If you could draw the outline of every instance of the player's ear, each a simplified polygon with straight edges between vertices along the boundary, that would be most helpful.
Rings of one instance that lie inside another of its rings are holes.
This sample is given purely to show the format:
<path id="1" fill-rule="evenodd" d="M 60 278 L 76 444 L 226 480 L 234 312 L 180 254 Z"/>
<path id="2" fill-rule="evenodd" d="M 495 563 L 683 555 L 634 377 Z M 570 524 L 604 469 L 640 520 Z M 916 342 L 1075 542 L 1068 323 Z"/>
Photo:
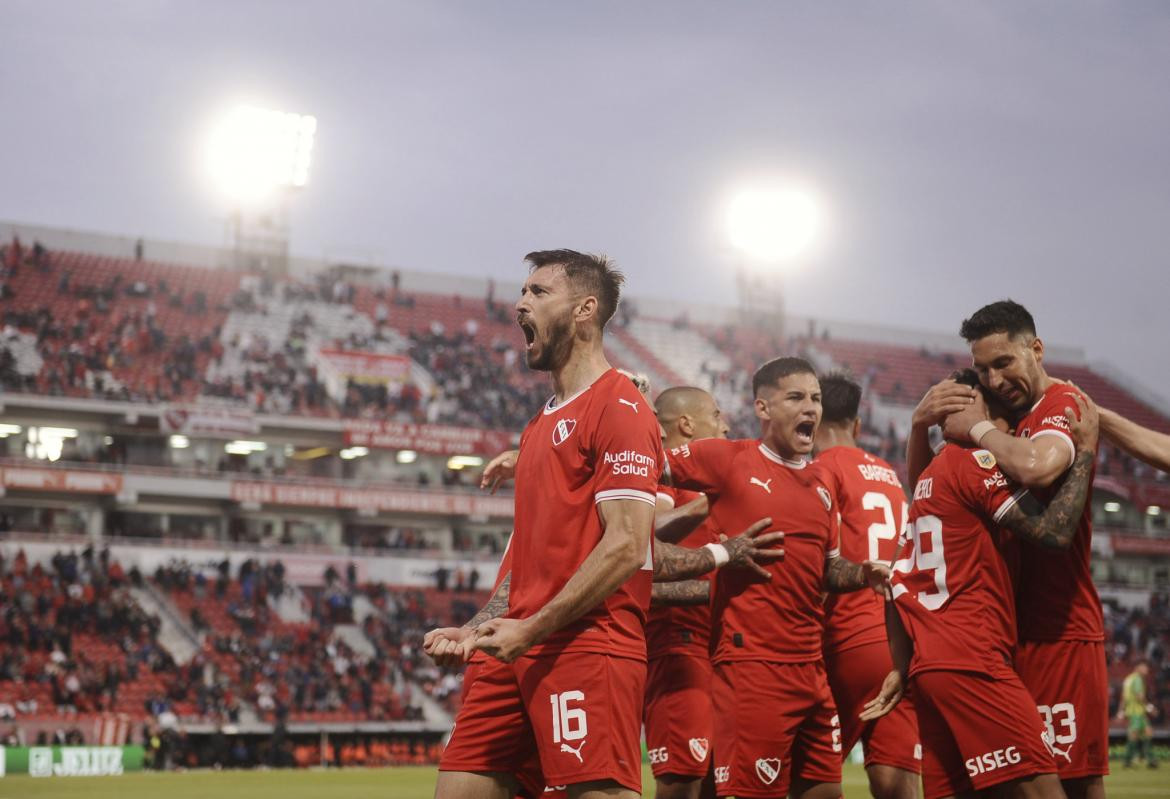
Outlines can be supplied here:
<path id="1" fill-rule="evenodd" d="M 687 436 L 689 438 L 694 435 L 694 425 L 690 417 L 684 414 L 679 417 L 678 423 L 680 432 Z"/>
<path id="2" fill-rule="evenodd" d="M 860 417 L 856 417 L 854 421 L 852 427 L 852 435 L 855 441 L 860 438 L 861 430 L 862 428 L 861 424 Z"/>
<path id="3" fill-rule="evenodd" d="M 1037 363 L 1042 363 L 1044 352 L 1044 346 L 1042 341 L 1039 337 L 1035 337 L 1032 341 L 1030 347 Z"/>
<path id="4" fill-rule="evenodd" d="M 766 421 L 770 421 L 767 404 L 763 399 L 757 397 L 754 401 L 755 415 L 760 419 Z"/>
<path id="5" fill-rule="evenodd" d="M 575 320 L 579 323 L 583 323 L 596 317 L 598 309 L 598 302 L 596 297 L 592 295 L 588 295 L 579 301 L 574 312 Z"/>

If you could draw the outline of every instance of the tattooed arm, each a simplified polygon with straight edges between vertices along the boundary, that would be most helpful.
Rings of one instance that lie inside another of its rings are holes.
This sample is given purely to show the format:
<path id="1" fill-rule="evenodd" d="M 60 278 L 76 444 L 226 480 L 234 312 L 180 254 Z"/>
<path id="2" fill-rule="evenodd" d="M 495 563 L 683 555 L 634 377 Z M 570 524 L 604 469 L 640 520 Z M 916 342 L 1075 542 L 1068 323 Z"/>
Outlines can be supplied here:
<path id="1" fill-rule="evenodd" d="M 770 579 L 770 574 L 759 565 L 783 559 L 784 549 L 772 545 L 782 545 L 784 534 L 780 532 L 761 534 L 771 523 L 770 517 L 758 521 L 735 537 L 724 540 L 720 544 L 727 553 L 726 566 L 753 570 L 764 579 Z M 654 547 L 653 572 L 653 581 L 665 583 L 694 578 L 713 570 L 717 565 L 714 554 L 709 547 L 689 548 L 656 540 Z"/>
<path id="2" fill-rule="evenodd" d="M 485 621 L 503 616 L 507 611 L 508 607 L 511 572 L 504 577 L 497 589 L 481 609 L 463 627 L 473 629 Z"/>
<path id="3" fill-rule="evenodd" d="M 652 588 L 651 605 L 655 607 L 674 606 L 707 605 L 710 598 L 710 582 L 706 580 L 684 580 L 675 582 L 655 583 Z"/>
<path id="4" fill-rule="evenodd" d="M 1079 451 L 1060 488 L 1046 507 L 1030 493 L 1025 493 L 1004 515 L 998 523 L 1020 537 L 1046 548 L 1065 549 L 1070 545 L 1076 533 L 1087 496 L 1095 455 L 1090 451 Z"/>
<path id="5" fill-rule="evenodd" d="M 847 593 L 859 590 L 868 586 L 874 590 L 880 592 L 890 573 L 889 567 L 879 562 L 869 561 L 857 563 L 837 555 L 829 559 L 826 563 L 824 578 L 824 589 L 830 593 Z"/>
<path id="6" fill-rule="evenodd" d="M 480 611 L 461 627 L 438 628 L 430 631 L 424 636 L 423 649 L 439 666 L 456 666 L 465 663 L 471 655 L 475 629 L 478 625 L 491 619 L 502 617 L 507 611 L 509 605 L 510 571 L 501 582 L 499 586 Z"/>
<path id="7" fill-rule="evenodd" d="M 1076 451 L 1073 463 L 1056 493 L 1046 507 L 1029 494 L 1025 494 L 1008 510 L 998 522 L 1023 538 L 1046 548 L 1063 549 L 1069 546 L 1076 532 L 1091 483 L 1099 432 L 1099 418 L 1096 406 L 1078 395 L 1074 395 L 1076 408 L 1066 407 L 1065 414 Z"/>

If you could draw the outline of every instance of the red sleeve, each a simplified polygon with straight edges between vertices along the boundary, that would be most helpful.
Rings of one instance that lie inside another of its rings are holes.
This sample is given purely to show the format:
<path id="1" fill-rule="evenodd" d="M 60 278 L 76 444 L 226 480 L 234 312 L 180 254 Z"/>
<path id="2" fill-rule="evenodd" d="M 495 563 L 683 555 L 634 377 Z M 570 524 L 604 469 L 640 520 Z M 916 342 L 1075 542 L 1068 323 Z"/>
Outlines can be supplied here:
<path id="1" fill-rule="evenodd" d="M 958 482 L 959 490 L 965 504 L 998 524 L 1003 515 L 1028 491 L 1011 483 L 1000 470 L 993 455 L 988 450 L 964 450 L 957 456 L 958 466 L 955 471 L 955 478 Z"/>
<path id="2" fill-rule="evenodd" d="M 634 499 L 655 506 L 657 489 L 663 466 L 663 456 L 658 422 L 653 413 L 646 411 L 643 400 L 630 383 L 630 397 L 624 397 L 620 391 L 608 399 L 601 411 L 591 437 L 590 448 L 595 469 L 594 496 L 595 502 L 619 499 Z M 627 403 L 620 403 L 618 399 L 626 399 Z M 639 409 L 635 410 L 634 403 L 639 403 Z"/>
<path id="3" fill-rule="evenodd" d="M 667 467 L 673 486 L 709 494 L 719 494 L 728 473 L 732 462 L 739 449 L 737 442 L 720 439 L 702 439 L 674 448 L 667 455 Z"/>
<path id="4" fill-rule="evenodd" d="M 842 520 L 841 505 L 842 482 L 841 477 L 835 468 L 829 468 L 826 463 L 819 466 L 815 461 L 811 468 L 815 468 L 822 484 L 814 487 L 821 501 L 825 506 L 830 518 L 829 528 L 830 532 L 826 544 L 826 559 L 830 559 L 840 556 L 840 544 Z"/>
<path id="5" fill-rule="evenodd" d="M 1034 440 L 1046 436 L 1052 436 L 1063 442 L 1068 447 L 1068 466 L 1072 464 L 1076 454 L 1075 445 L 1070 435 L 1068 420 L 1065 415 L 1065 408 L 1076 408 L 1074 397 L 1077 393 L 1072 387 L 1061 385 L 1045 394 L 1032 415 L 1041 421 L 1031 427 L 1028 433 L 1029 438 Z"/>

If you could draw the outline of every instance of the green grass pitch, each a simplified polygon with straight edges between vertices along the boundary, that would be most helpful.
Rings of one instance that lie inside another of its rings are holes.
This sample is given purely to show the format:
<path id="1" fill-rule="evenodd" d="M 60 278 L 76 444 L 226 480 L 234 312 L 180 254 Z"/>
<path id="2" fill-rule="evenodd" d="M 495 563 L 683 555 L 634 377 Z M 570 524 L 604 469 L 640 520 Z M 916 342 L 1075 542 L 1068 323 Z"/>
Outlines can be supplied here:
<path id="1" fill-rule="evenodd" d="M 18 799 L 197 799 L 431 799 L 436 773 L 433 767 L 402 767 L 381 769 L 192 772 L 180 773 L 138 773 L 106 778 L 32 778 L 23 775 L 0 778 L 0 797 Z M 1154 797 L 1170 797 L 1170 767 L 1154 770 L 1141 769 L 1125 770 L 1114 763 L 1114 774 L 1106 780 L 1108 799 L 1150 799 Z M 859 765 L 846 764 L 844 776 L 845 799 L 861 799 L 868 796 L 864 773 Z M 644 776 L 647 797 L 653 797 L 653 782 L 647 766 Z"/>

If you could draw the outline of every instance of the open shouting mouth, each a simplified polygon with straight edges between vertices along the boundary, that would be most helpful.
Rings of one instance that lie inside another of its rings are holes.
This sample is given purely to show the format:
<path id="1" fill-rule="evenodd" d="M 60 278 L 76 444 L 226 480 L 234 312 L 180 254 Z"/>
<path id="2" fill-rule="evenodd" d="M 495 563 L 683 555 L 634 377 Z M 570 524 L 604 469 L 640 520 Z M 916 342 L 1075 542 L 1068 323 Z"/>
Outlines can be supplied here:
<path id="1" fill-rule="evenodd" d="M 814 420 L 807 420 L 799 423 L 795 428 L 796 438 L 798 442 L 811 446 L 813 442 L 813 437 L 815 432 L 816 424 Z"/>

